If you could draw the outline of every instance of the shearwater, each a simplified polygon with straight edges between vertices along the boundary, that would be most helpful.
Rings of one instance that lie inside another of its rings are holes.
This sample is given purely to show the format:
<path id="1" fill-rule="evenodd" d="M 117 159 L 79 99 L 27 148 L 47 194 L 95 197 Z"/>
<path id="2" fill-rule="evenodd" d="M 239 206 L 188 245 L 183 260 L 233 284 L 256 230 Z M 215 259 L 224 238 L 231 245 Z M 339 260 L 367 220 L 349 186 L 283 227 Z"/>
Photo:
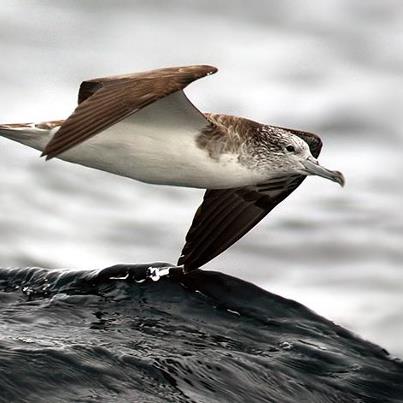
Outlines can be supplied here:
<path id="1" fill-rule="evenodd" d="M 206 189 L 203 202 L 196 212 L 178 263 L 187 271 L 200 267 L 225 250 L 244 235 L 278 204 L 297 188 L 307 175 L 317 175 L 344 185 L 344 177 L 340 172 L 328 170 L 316 161 L 323 144 L 317 135 L 303 131 L 262 124 L 241 117 L 200 112 L 189 100 L 182 90 L 191 82 L 216 72 L 216 67 L 204 65 L 165 68 L 133 74 L 93 79 L 82 82 L 79 91 L 77 109 L 65 120 L 23 124 L 0 124 L 0 135 L 40 150 L 47 160 L 56 157 L 71 162 L 149 183 Z"/>

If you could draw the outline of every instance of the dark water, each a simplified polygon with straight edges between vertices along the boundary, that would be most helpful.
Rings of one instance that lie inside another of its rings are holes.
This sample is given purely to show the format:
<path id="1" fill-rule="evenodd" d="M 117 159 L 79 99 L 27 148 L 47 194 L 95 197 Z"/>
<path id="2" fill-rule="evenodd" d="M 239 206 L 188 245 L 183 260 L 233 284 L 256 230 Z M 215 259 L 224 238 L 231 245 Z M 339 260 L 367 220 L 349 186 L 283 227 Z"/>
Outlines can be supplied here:
<path id="1" fill-rule="evenodd" d="M 169 277 L 156 282 L 149 280 L 140 284 L 135 282 L 149 265 L 117 266 L 100 271 L 51 271 L 37 268 L 0 270 L 0 401 L 5 402 L 199 402 L 335 402 L 403 402 L 403 363 L 392 359 L 382 348 L 361 339 L 295 302 L 265 291 L 251 284 L 218 272 L 197 271 L 185 276 L 174 269 Z"/>

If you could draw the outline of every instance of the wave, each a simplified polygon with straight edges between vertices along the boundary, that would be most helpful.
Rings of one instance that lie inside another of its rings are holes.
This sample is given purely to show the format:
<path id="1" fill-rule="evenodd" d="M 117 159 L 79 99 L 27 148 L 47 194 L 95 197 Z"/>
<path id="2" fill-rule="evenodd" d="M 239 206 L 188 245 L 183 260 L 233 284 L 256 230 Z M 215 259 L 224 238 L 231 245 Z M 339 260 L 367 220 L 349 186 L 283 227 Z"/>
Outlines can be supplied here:
<path id="1" fill-rule="evenodd" d="M 119 265 L 97 271 L 50 270 L 38 268 L 0 269 L 0 402 L 7 402 L 256 402 L 401 402 L 403 395 L 403 364 L 390 357 L 386 351 L 322 317 L 296 302 L 265 291 L 252 284 L 219 272 L 197 270 L 184 276 L 180 269 L 171 269 L 169 275 L 157 281 L 147 280 L 139 283 L 148 267 L 168 267 L 163 262 L 144 265 Z"/>

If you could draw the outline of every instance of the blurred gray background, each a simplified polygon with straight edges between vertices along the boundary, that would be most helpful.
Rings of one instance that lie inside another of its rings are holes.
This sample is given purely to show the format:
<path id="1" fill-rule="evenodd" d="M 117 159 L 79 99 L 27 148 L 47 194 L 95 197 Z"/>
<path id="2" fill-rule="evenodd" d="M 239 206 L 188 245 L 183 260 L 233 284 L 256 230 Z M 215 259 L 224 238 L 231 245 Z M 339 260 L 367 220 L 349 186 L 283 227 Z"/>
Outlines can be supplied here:
<path id="1" fill-rule="evenodd" d="M 75 106 L 78 87 L 83 79 L 169 66 L 203 63 L 219 66 L 219 73 L 194 83 L 186 93 L 204 111 L 230 113 L 281 126 L 300 128 L 320 134 L 325 144 L 320 160 L 326 166 L 343 171 L 348 181 L 345 189 L 319 178 L 310 178 L 258 226 L 228 251 L 206 266 L 246 279 L 283 296 L 295 299 L 319 313 L 384 346 L 393 354 L 403 357 L 403 172 L 402 146 L 403 142 L 403 2 L 399 0 L 335 0 L 281 1 L 255 0 L 199 1 L 1 0 L 0 12 L 0 119 L 1 123 L 38 121 L 67 117 Z M 54 268 L 100 268 L 120 262 L 177 261 L 184 237 L 203 192 L 198 190 L 151 186 L 58 161 L 44 162 L 36 151 L 0 138 L 0 266 L 19 266 L 35 265 Z"/>

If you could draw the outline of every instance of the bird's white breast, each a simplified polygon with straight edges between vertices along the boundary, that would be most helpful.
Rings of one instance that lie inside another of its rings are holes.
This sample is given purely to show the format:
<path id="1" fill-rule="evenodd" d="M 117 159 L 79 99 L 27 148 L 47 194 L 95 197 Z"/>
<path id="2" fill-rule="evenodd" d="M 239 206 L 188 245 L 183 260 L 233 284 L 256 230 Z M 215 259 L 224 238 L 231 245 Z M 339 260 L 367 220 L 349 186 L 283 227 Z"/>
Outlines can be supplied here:
<path id="1" fill-rule="evenodd" d="M 145 126 L 124 121 L 117 124 L 61 155 L 61 159 L 124 176 L 148 183 L 203 188 L 229 188 L 257 183 L 256 174 L 247 168 L 240 165 L 236 154 L 227 154 L 218 159 L 212 159 L 207 151 L 198 147 L 195 140 L 199 131 L 182 128 L 163 130 L 159 127 Z"/>

